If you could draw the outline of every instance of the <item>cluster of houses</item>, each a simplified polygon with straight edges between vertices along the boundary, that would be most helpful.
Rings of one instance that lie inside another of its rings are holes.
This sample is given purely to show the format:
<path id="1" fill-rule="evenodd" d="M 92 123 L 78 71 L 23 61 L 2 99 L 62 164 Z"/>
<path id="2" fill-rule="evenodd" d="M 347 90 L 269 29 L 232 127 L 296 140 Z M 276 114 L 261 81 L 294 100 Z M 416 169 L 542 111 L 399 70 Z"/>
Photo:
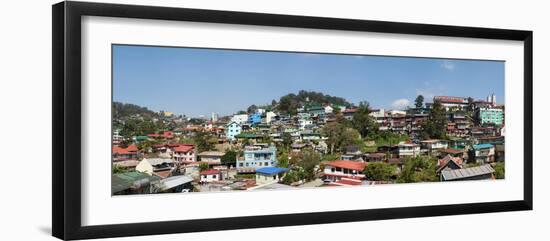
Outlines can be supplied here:
<path id="1" fill-rule="evenodd" d="M 290 153 L 298 153 L 307 148 L 324 155 L 328 152 L 326 137 L 322 135 L 321 129 L 325 124 L 335 120 L 335 108 L 347 119 L 353 119 L 356 109 L 343 106 L 306 104 L 296 110 L 296 115 L 283 114 L 260 108 L 251 113 L 220 117 L 214 112 L 210 119 L 200 124 L 187 124 L 173 129 L 131 137 L 131 144 L 124 147 L 120 144 L 124 139 L 116 130 L 113 134 L 112 161 L 114 167 L 121 167 L 124 171 L 113 172 L 113 194 L 155 193 L 164 192 L 194 192 L 293 188 L 303 185 L 326 186 L 346 186 L 367 185 L 375 183 L 364 175 L 364 170 L 372 162 L 383 162 L 395 165 L 399 172 L 407 159 L 422 156 L 437 158 L 437 174 L 442 181 L 494 179 L 494 164 L 504 161 L 504 137 L 505 133 L 504 106 L 496 104 L 496 97 L 492 94 L 485 100 L 474 100 L 470 98 L 443 96 L 434 97 L 447 111 L 447 139 L 420 139 L 422 124 L 428 120 L 433 103 L 426 103 L 425 107 L 402 110 L 374 110 L 370 114 L 378 124 L 380 130 L 410 136 L 409 140 L 385 145 L 375 145 L 375 151 L 364 151 L 356 146 L 349 146 L 340 153 L 338 160 L 322 162 L 317 168 L 315 184 L 305 183 L 286 185 L 281 182 L 291 168 L 279 166 L 277 147 L 289 136 L 292 143 Z M 198 152 L 195 144 L 185 144 L 178 140 L 192 137 L 199 132 L 205 132 L 216 139 L 216 149 Z M 227 150 L 236 150 L 238 154 L 230 165 L 221 162 Z M 140 151 L 139 143 L 148 140 L 154 140 L 159 143 Z"/>

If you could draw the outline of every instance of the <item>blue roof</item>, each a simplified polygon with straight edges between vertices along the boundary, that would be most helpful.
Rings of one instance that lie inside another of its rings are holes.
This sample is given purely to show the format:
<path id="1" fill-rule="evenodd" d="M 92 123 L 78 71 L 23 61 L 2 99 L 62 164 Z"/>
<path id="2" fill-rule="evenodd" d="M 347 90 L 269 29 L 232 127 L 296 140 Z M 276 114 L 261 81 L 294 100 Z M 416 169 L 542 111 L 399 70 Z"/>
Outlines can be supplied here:
<path id="1" fill-rule="evenodd" d="M 491 148 L 494 146 L 490 144 L 476 144 L 478 145 L 473 145 L 473 148 L 476 149 L 484 149 Z"/>
<path id="2" fill-rule="evenodd" d="M 280 173 L 288 171 L 288 168 L 270 167 L 266 167 L 262 168 L 256 169 L 256 173 L 271 175 Z"/>

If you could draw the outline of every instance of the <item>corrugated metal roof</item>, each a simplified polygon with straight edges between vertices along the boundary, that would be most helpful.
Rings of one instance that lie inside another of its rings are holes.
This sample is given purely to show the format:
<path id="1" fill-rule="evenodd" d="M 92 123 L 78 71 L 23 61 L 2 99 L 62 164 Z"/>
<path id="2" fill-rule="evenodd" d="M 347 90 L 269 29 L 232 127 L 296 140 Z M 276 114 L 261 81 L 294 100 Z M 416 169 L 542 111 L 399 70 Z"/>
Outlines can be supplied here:
<path id="1" fill-rule="evenodd" d="M 165 190 L 182 185 L 182 184 L 189 183 L 193 181 L 193 178 L 189 176 L 185 175 L 181 175 L 179 176 L 173 176 L 162 180 L 161 183 L 162 190 Z"/>
<path id="2" fill-rule="evenodd" d="M 495 172 L 495 170 L 488 164 L 485 165 L 461 169 L 449 170 L 444 170 L 441 172 L 441 176 L 442 174 L 444 180 L 451 180 L 462 179 L 472 177 L 489 174 Z"/>

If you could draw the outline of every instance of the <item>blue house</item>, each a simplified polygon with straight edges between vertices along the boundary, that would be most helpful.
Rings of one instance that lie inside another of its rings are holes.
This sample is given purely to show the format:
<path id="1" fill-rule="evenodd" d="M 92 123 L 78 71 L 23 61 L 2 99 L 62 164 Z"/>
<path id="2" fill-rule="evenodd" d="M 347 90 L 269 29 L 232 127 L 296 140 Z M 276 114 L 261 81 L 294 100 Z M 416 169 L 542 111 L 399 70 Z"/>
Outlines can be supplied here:
<path id="1" fill-rule="evenodd" d="M 225 126 L 226 128 L 226 139 L 229 140 L 235 140 L 235 136 L 241 133 L 242 129 L 240 124 L 234 121 L 229 123 Z"/>
<path id="2" fill-rule="evenodd" d="M 277 160 L 276 155 L 277 149 L 274 145 L 260 144 L 250 146 L 246 146 L 244 152 L 244 160 L 237 160 L 237 168 L 248 169 L 255 169 L 265 167 L 273 167 L 277 165 Z"/>
<path id="3" fill-rule="evenodd" d="M 262 117 L 260 113 L 255 113 L 250 115 L 249 114 L 248 122 L 251 124 L 256 124 L 261 123 L 261 121 Z"/>

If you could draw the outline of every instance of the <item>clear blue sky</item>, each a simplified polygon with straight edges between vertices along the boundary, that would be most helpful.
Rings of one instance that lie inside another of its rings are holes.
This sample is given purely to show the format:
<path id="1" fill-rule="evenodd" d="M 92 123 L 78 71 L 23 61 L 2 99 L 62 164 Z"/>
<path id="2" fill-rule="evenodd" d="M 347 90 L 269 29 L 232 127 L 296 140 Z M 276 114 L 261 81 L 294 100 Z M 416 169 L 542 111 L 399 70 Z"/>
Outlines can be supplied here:
<path id="1" fill-rule="evenodd" d="M 481 99 L 492 93 L 497 94 L 497 102 L 504 103 L 504 62 L 497 61 L 455 60 L 445 59 L 317 54 L 281 52 L 228 50 L 114 45 L 113 51 L 113 101 L 136 104 L 157 111 L 163 110 L 194 117 L 201 115 L 208 115 L 212 112 L 227 115 L 245 109 L 252 104 L 266 104 L 289 93 L 296 93 L 300 90 L 318 91 L 330 95 L 342 97 L 353 103 L 365 100 L 369 102 L 373 108 L 400 109 L 407 105 L 412 105 L 416 96 L 421 94 L 430 102 L 434 95 L 444 95 L 470 97 Z"/>

